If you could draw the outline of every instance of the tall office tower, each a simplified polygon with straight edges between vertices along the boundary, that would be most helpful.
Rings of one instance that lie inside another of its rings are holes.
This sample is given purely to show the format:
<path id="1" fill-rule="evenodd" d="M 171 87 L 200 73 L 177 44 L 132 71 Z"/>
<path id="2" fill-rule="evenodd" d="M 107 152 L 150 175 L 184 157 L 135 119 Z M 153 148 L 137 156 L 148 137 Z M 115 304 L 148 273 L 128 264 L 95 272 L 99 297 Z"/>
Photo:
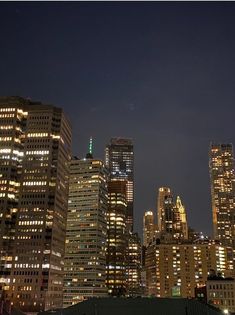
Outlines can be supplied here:
<path id="1" fill-rule="evenodd" d="M 133 202 L 134 196 L 133 198 L 134 190 L 134 161 L 133 144 L 131 139 L 117 138 L 112 138 L 110 142 L 106 147 L 105 156 L 105 161 L 106 165 L 109 170 L 110 174 L 110 179 L 127 179 L 127 231 L 133 231 Z"/>
<path id="2" fill-rule="evenodd" d="M 107 224 L 107 237 L 106 260 L 106 284 L 108 288 L 108 294 L 115 296 L 120 296 L 126 294 L 126 260 L 125 253 L 127 245 L 126 226 L 126 210 L 127 206 L 126 197 L 126 180 L 111 180 L 108 185 L 108 193 L 109 199 L 108 203 Z"/>
<path id="3" fill-rule="evenodd" d="M 9 289 L 11 268 L 12 270 L 13 252 L 15 239 L 16 217 L 18 209 L 18 204 L 20 180 L 20 176 L 22 167 L 23 149 L 23 140 L 25 125 L 25 121 L 27 117 L 27 112 L 24 111 L 25 100 L 21 98 L 11 97 L 1 97 L 0 100 L 0 285 L 6 289 Z"/>
<path id="4" fill-rule="evenodd" d="M 183 205 L 179 196 L 177 198 L 175 203 L 170 188 L 162 187 L 159 189 L 158 202 L 158 220 L 159 224 L 158 224 L 161 236 L 162 237 L 168 235 L 175 239 L 188 239 L 188 230 L 186 213 L 184 205 Z"/>
<path id="5" fill-rule="evenodd" d="M 130 233 L 128 237 L 128 243 L 126 251 L 126 277 L 127 295 L 134 296 L 139 295 L 141 290 L 141 242 L 139 237 L 137 233 Z"/>
<path id="6" fill-rule="evenodd" d="M 178 195 L 177 197 L 174 209 L 174 231 L 176 238 L 183 239 L 188 239 L 188 229 L 187 218 L 185 208 L 181 201 L 180 197 Z"/>
<path id="7" fill-rule="evenodd" d="M 227 260 L 227 251 L 229 249 L 215 242 L 204 242 L 195 244 L 183 243 L 160 244 L 152 242 L 147 248 L 146 253 L 145 267 L 146 271 L 146 280 L 147 294 L 159 297 L 165 297 L 180 296 L 184 298 L 189 297 L 194 297 L 195 287 L 205 285 L 208 274 L 212 269 L 223 274 L 232 274 L 233 268 L 233 262 Z"/>
<path id="8" fill-rule="evenodd" d="M 14 247 L 14 255 L 11 276 L 10 291 L 8 296 L 14 305 L 26 312 L 34 312 L 62 307 L 63 270 L 68 194 L 68 177 L 71 142 L 71 127 L 62 110 L 53 106 L 29 102 L 26 109 L 27 117 L 24 135 L 24 148 L 20 183 L 18 209 Z"/>
<path id="9" fill-rule="evenodd" d="M 143 220 L 143 245 L 146 247 L 153 238 L 154 238 L 155 232 L 154 215 L 152 211 L 147 211 L 144 213 Z"/>
<path id="10" fill-rule="evenodd" d="M 165 200 L 169 197 L 171 197 L 171 192 L 170 188 L 166 187 L 160 187 L 158 193 L 157 206 L 157 210 L 158 226 L 159 232 L 165 231 L 166 230 L 165 223 Z"/>
<path id="11" fill-rule="evenodd" d="M 108 172 L 102 161 L 97 159 L 92 159 L 92 152 L 89 152 L 86 159 L 82 159 L 74 158 L 71 162 L 70 169 L 69 192 L 68 214 L 67 223 L 65 253 L 64 280 L 64 291 L 63 306 L 67 307 L 82 301 L 90 297 L 97 296 L 101 297 L 107 295 L 107 290 L 105 282 L 106 278 L 106 255 L 105 251 L 107 235 L 107 205 L 108 199 L 107 182 Z"/>
<path id="12" fill-rule="evenodd" d="M 235 185 L 234 164 L 233 149 L 232 144 L 211 144 L 210 148 L 209 159 L 211 186 L 212 205 L 213 217 L 213 224 L 214 238 L 220 240 L 223 245 L 228 246 L 232 246 L 235 251 Z"/>

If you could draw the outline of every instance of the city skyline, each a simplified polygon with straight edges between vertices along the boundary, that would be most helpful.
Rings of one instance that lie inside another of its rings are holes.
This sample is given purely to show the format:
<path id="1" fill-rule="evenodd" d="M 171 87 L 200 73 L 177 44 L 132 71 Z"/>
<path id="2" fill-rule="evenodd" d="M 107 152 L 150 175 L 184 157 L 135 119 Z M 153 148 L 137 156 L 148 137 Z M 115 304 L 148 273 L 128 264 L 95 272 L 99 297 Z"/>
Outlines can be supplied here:
<path id="1" fill-rule="evenodd" d="M 138 296 L 153 295 L 157 297 L 171 297 L 175 294 L 182 297 L 194 297 L 194 286 L 205 286 L 207 278 L 213 272 L 224 278 L 234 276 L 234 163 L 232 144 L 210 144 L 209 165 L 211 179 L 211 194 L 213 207 L 214 239 L 209 239 L 187 227 L 187 209 L 179 196 L 175 197 L 170 187 L 160 187 L 156 198 L 158 223 L 156 227 L 153 212 L 144 212 L 152 217 L 149 222 L 144 216 L 144 243 L 142 247 L 139 235 L 131 230 L 132 212 L 128 210 L 128 201 L 133 201 L 134 159 L 134 151 L 132 139 L 112 138 L 106 149 L 105 161 L 93 158 L 93 139 L 89 139 L 88 151 L 85 158 L 72 157 L 71 144 L 72 135 L 71 126 L 62 109 L 54 106 L 17 97 L 0 97 L 1 138 L 1 219 L 1 299 L 27 312 L 35 312 L 73 305 L 90 297 L 121 296 Z M 223 301 L 214 300 L 213 304 L 223 305 Z M 229 307 L 235 302 L 228 300 Z"/>
<path id="2" fill-rule="evenodd" d="M 95 153 L 94 147 L 95 143 L 95 138 L 92 134 L 86 141 L 86 149 L 83 151 L 87 153 L 76 157 L 74 152 L 70 153 L 78 159 L 82 159 L 87 158 L 90 153 L 94 158 L 102 160 L 105 163 L 107 163 L 107 149 L 113 141 L 120 141 L 120 142 L 124 141 L 130 142 L 132 147 L 132 151 L 135 152 L 135 143 L 133 143 L 133 139 L 130 137 L 110 137 L 109 141 L 107 141 L 103 149 L 103 157 L 97 157 Z M 148 209 L 153 212 L 155 216 L 154 223 L 157 223 L 159 219 L 158 217 L 158 202 L 155 198 L 155 203 L 154 207 Z M 214 237 L 213 230 L 213 222 L 212 218 L 213 214 L 212 207 L 212 200 L 211 203 L 211 209 L 208 210 L 211 212 L 211 220 L 210 222 L 211 228 L 206 235 L 207 235 L 213 238 Z M 134 232 L 137 232 L 143 243 L 143 225 L 142 221 L 139 227 L 133 229 Z M 189 227 L 201 232 L 205 235 L 205 231 L 196 228 L 193 223 L 190 219 L 190 214 L 188 217 L 188 222 L 192 222 L 192 224 L 189 224 Z M 136 217 L 135 204 L 134 202 L 133 222 L 133 226 L 136 227 Z M 36 100 L 26 99 L 26 101 L 38 103 L 40 103 L 40 100 Z M 218 145 L 211 141 L 208 145 L 208 150 L 210 150 L 211 145 Z M 158 193 L 158 190 L 161 190 L 161 184 L 159 187 L 155 187 L 155 194 Z M 22 96 L 5 96 L 1 98 L 7 97 L 18 98 L 22 98 Z M 69 115 L 64 116 L 67 118 L 69 122 L 71 121 Z M 229 143 L 228 145 L 232 148 L 231 150 L 233 151 L 233 144 Z M 136 194 L 134 189 L 133 194 L 135 199 Z M 147 206 L 144 210 L 143 215 L 147 210 Z M 209 188 L 209 194 L 211 194 L 210 187 Z M 50 104 L 49 106 L 54 106 L 54 104 Z M 210 151 L 208 157 L 210 160 Z M 134 173 L 136 173 L 136 166 L 135 169 Z M 63 112 L 64 110 L 63 106 L 62 108 Z M 135 180 L 134 182 L 134 188 L 135 186 Z M 209 169 L 208 173 L 211 171 Z M 184 201 L 184 195 L 183 198 Z M 73 125 L 72 128 L 73 130 Z"/>
<path id="3" fill-rule="evenodd" d="M 73 128 L 73 151 L 75 155 L 85 156 L 89 136 L 94 136 L 94 157 L 104 159 L 104 149 L 111 137 L 124 137 L 133 138 L 135 154 L 135 188 L 134 229 L 142 234 L 142 215 L 148 209 L 155 209 L 155 191 L 162 186 L 171 187 L 175 194 L 181 196 L 187 208 L 189 226 L 212 235 L 212 218 L 208 161 L 208 149 L 210 141 L 224 143 L 235 143 L 233 128 L 234 102 L 234 81 L 235 23 L 234 19 L 235 7 L 234 3 L 106 3 L 54 3 L 1 3 L 2 18 L 0 35 L 4 44 L 0 53 L 0 64 L 3 75 L 0 80 L 0 95 L 18 95 L 62 107 L 71 120 Z"/>

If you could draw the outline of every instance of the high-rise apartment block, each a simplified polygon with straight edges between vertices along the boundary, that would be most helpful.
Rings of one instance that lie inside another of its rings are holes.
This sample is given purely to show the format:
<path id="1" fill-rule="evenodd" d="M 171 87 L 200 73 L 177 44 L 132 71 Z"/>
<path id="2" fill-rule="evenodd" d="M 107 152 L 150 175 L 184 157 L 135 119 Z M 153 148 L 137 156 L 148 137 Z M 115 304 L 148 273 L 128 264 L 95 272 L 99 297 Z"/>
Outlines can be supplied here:
<path id="1" fill-rule="evenodd" d="M 187 243 L 179 243 L 177 242 L 168 244 L 164 243 L 159 243 L 155 241 L 147 247 L 146 252 L 145 264 L 146 276 L 146 286 L 148 295 L 154 295 L 158 297 L 165 297 L 180 296 L 185 298 L 188 297 L 194 297 L 195 287 L 205 285 L 209 271 L 212 269 L 218 272 L 225 273 L 232 272 L 233 268 L 233 262 L 227 260 L 227 248 L 214 242 L 193 244 Z"/>
<path id="2" fill-rule="evenodd" d="M 223 245 L 227 246 L 231 246 L 235 251 L 235 185 L 234 162 L 233 149 L 232 144 L 211 144 L 210 148 L 209 157 L 210 174 L 211 184 L 212 209 L 213 215 L 213 224 L 214 238 L 219 240 Z"/>
<path id="3" fill-rule="evenodd" d="M 126 198 L 127 202 L 127 231 L 133 231 L 133 212 L 134 190 L 134 161 L 133 144 L 131 139 L 119 138 L 112 138 L 110 142 L 106 147 L 105 156 L 105 161 L 106 165 L 109 170 L 110 174 L 110 179 L 123 179 L 127 180 Z"/>
<path id="4" fill-rule="evenodd" d="M 153 211 L 147 211 L 144 213 L 143 220 L 143 245 L 146 247 L 149 243 L 149 242 L 153 240 L 155 233 L 154 215 Z"/>
<path id="5" fill-rule="evenodd" d="M 183 205 L 179 196 L 178 195 L 175 203 L 170 188 L 164 187 L 159 188 L 157 205 L 158 209 L 158 225 L 159 231 L 162 236 L 167 234 L 174 239 L 188 239 L 188 229 L 186 213 L 184 205 Z"/>
<path id="6" fill-rule="evenodd" d="M 1 184 L 6 186 L 2 193 L 7 195 L 7 200 L 2 194 L 1 203 L 2 222 L 1 239 L 4 245 L 1 260 L 8 261 L 4 265 L 6 272 L 0 280 L 6 284 L 6 296 L 14 305 L 27 312 L 34 312 L 61 307 L 62 303 L 63 273 L 63 264 L 67 209 L 68 187 L 68 166 L 70 158 L 71 138 L 71 128 L 69 123 L 61 109 L 50 105 L 45 105 L 16 97 L 0 98 L 0 111 L 1 117 L 0 130 L 10 132 L 1 137 L 2 158 L 6 163 Z M 10 264 L 10 282 L 8 277 Z"/>
<path id="7" fill-rule="evenodd" d="M 108 200 L 107 179 L 108 175 L 107 170 L 102 161 L 98 159 L 93 159 L 90 151 L 86 159 L 80 159 L 76 158 L 72 159 L 70 166 L 69 193 L 68 214 L 67 223 L 65 253 L 64 280 L 64 293 L 63 306 L 67 307 L 82 301 L 90 297 L 97 296 L 101 297 L 107 295 L 106 280 L 106 255 L 105 251 L 107 235 L 107 204 Z"/>
<path id="8" fill-rule="evenodd" d="M 126 210 L 127 206 L 126 197 L 126 180 L 111 180 L 108 185 L 108 194 L 109 198 L 108 202 L 107 225 L 107 237 L 106 260 L 106 284 L 108 288 L 108 292 L 110 295 L 117 296 L 125 295 L 126 291 L 126 256 L 125 254 L 128 242 L 127 243 L 126 220 Z"/>

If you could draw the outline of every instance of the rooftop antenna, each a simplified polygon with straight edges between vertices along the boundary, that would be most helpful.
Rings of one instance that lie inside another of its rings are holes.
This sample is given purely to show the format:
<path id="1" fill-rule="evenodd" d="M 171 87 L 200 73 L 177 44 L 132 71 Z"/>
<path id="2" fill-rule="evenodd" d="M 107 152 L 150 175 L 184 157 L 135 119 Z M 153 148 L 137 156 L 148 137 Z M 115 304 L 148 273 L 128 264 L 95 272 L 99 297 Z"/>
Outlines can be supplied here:
<path id="1" fill-rule="evenodd" d="M 93 157 L 93 139 L 91 136 L 89 142 L 88 153 L 86 154 L 86 158 L 88 158 L 92 159 Z"/>

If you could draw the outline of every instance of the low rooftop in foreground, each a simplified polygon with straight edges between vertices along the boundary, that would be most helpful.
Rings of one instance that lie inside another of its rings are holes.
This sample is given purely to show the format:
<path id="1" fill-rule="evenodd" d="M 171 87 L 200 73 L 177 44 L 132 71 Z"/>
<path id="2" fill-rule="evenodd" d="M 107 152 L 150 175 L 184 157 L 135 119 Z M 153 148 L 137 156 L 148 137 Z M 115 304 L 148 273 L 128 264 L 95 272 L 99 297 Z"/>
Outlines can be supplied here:
<path id="1" fill-rule="evenodd" d="M 221 311 L 193 299 L 171 298 L 143 298 L 93 298 L 83 302 L 64 309 L 58 310 L 54 312 L 45 312 L 39 314 L 41 315 L 47 315 L 51 314 L 56 315 L 217 315 L 221 314 Z"/>

